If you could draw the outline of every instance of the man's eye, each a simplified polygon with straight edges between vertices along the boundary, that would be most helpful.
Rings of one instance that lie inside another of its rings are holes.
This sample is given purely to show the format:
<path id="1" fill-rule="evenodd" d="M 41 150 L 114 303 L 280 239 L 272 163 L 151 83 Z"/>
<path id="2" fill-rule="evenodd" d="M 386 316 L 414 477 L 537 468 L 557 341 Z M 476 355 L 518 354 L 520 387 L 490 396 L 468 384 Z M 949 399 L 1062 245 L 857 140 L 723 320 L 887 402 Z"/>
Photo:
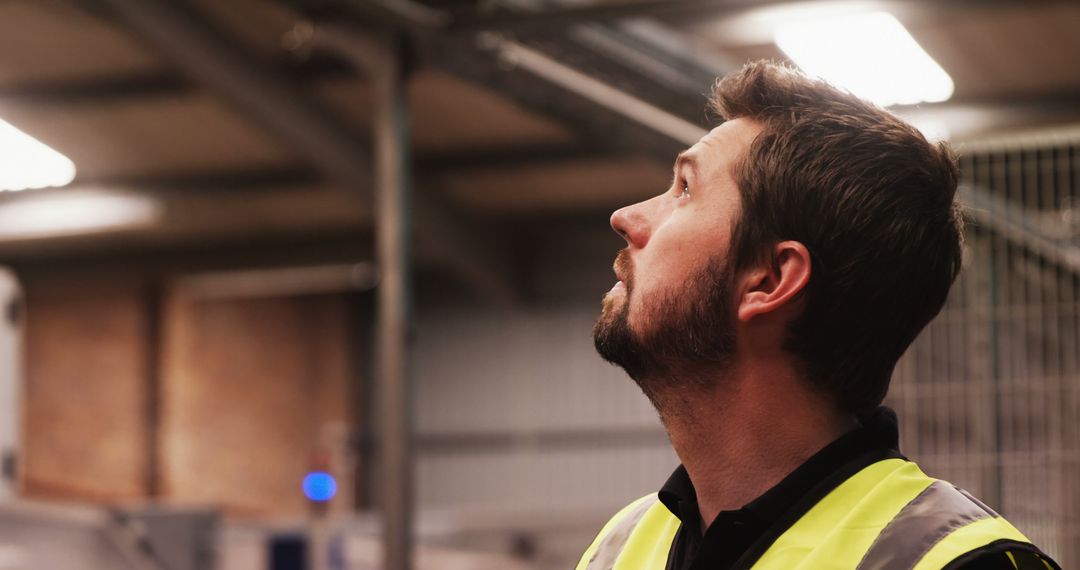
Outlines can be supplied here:
<path id="1" fill-rule="evenodd" d="M 679 195 L 679 198 L 685 198 L 690 196 L 690 191 L 688 183 L 684 182 L 682 184 L 682 190 Z"/>

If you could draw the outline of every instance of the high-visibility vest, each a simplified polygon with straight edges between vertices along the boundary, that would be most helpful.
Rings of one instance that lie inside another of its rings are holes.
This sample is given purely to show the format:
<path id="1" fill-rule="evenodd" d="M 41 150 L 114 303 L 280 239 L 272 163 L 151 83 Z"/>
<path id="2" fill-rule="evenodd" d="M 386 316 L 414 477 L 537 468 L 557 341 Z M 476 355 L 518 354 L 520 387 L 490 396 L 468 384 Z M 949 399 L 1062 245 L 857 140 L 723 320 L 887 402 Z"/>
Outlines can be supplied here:
<path id="1" fill-rule="evenodd" d="M 939 570 L 961 556 L 1000 541 L 1023 550 L 1037 551 L 1027 538 L 1003 518 L 964 491 L 948 483 L 928 477 L 913 462 L 892 457 L 867 466 L 832 490 L 776 539 L 750 567 L 754 570 L 863 570 L 884 569 Z M 608 522 L 580 560 L 576 570 L 664 570 L 681 521 L 662 504 L 655 493 L 631 503 Z M 1050 570 L 1057 568 L 1040 556 L 1040 561 Z"/>

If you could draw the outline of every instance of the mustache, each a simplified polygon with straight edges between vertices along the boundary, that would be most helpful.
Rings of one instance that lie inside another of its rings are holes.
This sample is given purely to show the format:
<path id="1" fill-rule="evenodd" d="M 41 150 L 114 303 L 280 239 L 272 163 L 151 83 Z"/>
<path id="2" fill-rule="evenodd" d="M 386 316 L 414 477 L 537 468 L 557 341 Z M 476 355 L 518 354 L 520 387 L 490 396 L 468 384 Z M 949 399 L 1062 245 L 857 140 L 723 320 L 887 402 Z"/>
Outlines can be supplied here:
<path id="1" fill-rule="evenodd" d="M 623 282 L 629 292 L 633 285 L 633 263 L 629 253 L 628 248 L 624 248 L 617 253 L 614 264 L 616 272 Z"/>

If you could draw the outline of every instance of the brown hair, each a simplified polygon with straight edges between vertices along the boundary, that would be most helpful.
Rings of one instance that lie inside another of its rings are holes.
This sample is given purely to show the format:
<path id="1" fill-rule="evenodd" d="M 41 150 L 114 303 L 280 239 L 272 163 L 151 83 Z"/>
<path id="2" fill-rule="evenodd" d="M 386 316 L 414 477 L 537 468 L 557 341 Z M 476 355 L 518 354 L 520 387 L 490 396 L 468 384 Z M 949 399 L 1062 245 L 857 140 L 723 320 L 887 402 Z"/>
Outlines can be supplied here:
<path id="1" fill-rule="evenodd" d="M 885 396 L 895 363 L 921 330 L 939 312 L 961 267 L 962 223 L 954 198 L 958 175 L 955 155 L 946 143 L 930 144 L 919 131 L 885 110 L 824 82 L 777 63 L 753 62 L 716 82 L 710 104 L 723 120 L 745 117 L 759 121 L 764 128 L 733 170 L 742 198 L 742 217 L 732 232 L 735 270 L 765 261 L 773 243 L 793 239 L 805 245 L 811 253 L 811 278 L 804 293 L 804 310 L 790 325 L 784 347 L 802 362 L 811 380 L 847 412 L 864 413 L 876 407 Z"/>

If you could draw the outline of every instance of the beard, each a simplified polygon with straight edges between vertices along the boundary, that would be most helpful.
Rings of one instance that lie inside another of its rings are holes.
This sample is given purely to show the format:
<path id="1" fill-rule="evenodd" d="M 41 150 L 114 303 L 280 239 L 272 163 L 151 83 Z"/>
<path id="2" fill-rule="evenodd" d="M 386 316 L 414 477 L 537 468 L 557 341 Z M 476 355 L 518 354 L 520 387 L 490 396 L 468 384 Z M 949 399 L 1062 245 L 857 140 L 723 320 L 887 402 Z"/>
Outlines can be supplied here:
<path id="1" fill-rule="evenodd" d="M 605 297 L 603 310 L 593 329 L 595 349 L 605 360 L 624 369 L 655 405 L 661 393 L 672 388 L 689 385 L 709 389 L 716 376 L 698 373 L 706 369 L 721 370 L 729 364 L 735 348 L 735 338 L 730 296 L 733 288 L 733 275 L 724 259 L 718 256 L 713 258 L 678 290 L 666 292 L 654 300 L 639 299 L 641 316 L 637 332 L 629 324 L 630 298 L 633 291 L 633 272 L 628 252 L 624 248 L 615 259 L 619 274 L 626 276 L 624 297 L 621 304 L 611 295 Z"/>

